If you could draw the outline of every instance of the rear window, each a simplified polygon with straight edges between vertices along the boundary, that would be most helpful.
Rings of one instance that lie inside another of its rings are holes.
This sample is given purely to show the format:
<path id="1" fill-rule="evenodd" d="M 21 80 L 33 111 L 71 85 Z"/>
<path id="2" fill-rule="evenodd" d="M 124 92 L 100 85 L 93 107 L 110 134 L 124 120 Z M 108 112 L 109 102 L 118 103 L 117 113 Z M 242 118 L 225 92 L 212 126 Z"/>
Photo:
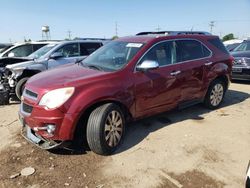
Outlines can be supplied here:
<path id="1" fill-rule="evenodd" d="M 42 47 L 46 45 L 47 44 L 33 44 L 33 50 L 34 52 L 41 48 Z"/>
<path id="2" fill-rule="evenodd" d="M 217 48 L 217 49 L 226 54 L 229 54 L 228 50 L 226 48 L 219 38 L 214 38 L 212 39 L 208 39 L 209 44 L 210 43 Z"/>
<path id="3" fill-rule="evenodd" d="M 99 48 L 100 47 L 103 45 L 100 43 L 80 43 L 80 55 L 83 56 L 89 55 Z"/>
<path id="4" fill-rule="evenodd" d="M 211 52 L 200 42 L 195 40 L 177 40 L 176 43 L 176 48 L 177 62 L 187 61 L 192 60 L 203 58 L 210 56 Z"/>

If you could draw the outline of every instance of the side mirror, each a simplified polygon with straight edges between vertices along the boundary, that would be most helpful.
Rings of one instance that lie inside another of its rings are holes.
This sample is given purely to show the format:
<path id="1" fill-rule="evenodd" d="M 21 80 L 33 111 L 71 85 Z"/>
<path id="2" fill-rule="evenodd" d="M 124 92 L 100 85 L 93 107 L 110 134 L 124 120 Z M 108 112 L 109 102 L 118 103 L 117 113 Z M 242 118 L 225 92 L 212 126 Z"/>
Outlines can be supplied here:
<path id="1" fill-rule="evenodd" d="M 146 60 L 144 61 L 139 65 L 136 67 L 136 70 L 145 72 L 146 71 L 155 69 L 159 68 L 159 63 L 156 61 L 150 60 Z"/>
<path id="2" fill-rule="evenodd" d="M 15 57 L 15 54 L 12 52 L 8 54 L 8 57 Z"/>
<path id="3" fill-rule="evenodd" d="M 64 57 L 63 53 L 61 52 L 57 52 L 53 53 L 50 57 L 50 59 L 58 59 Z"/>

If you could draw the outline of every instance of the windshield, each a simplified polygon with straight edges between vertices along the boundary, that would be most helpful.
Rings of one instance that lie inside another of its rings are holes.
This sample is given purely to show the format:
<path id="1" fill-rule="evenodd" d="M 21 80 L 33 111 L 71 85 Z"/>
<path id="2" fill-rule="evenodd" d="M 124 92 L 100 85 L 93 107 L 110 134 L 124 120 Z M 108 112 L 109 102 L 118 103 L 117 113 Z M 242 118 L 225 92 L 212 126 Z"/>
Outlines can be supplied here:
<path id="1" fill-rule="evenodd" d="M 250 42 L 244 42 L 242 43 L 237 47 L 232 51 L 249 51 L 250 49 Z"/>
<path id="2" fill-rule="evenodd" d="M 43 46 L 43 47 L 29 55 L 28 57 L 35 59 L 37 59 L 41 57 L 51 50 L 51 49 L 57 45 L 58 44 L 50 44 Z"/>
<path id="3" fill-rule="evenodd" d="M 94 68 L 99 70 L 106 71 L 116 71 L 121 69 L 128 64 L 128 63 L 135 55 L 141 48 L 143 45 L 143 43 L 132 43 L 120 41 L 113 41 L 102 47 L 93 53 L 89 56 L 82 62 L 83 66 L 86 66 Z"/>

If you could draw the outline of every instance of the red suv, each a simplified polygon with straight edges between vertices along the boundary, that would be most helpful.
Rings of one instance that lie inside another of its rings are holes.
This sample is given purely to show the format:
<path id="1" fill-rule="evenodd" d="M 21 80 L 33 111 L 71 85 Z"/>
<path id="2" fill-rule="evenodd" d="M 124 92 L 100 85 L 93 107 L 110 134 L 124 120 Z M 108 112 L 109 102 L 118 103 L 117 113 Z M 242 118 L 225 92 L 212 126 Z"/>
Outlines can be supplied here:
<path id="1" fill-rule="evenodd" d="M 68 141 L 73 141 L 79 133 L 86 139 L 90 149 L 96 153 L 105 155 L 110 154 L 117 148 L 123 139 L 126 123 L 130 120 L 135 120 L 173 109 L 186 107 L 201 102 L 211 109 L 217 108 L 221 103 L 230 82 L 233 58 L 229 54 L 217 36 L 202 32 L 144 32 L 131 37 L 126 37 L 113 41 L 99 49 L 81 62 L 64 66 L 38 74 L 28 80 L 22 98 L 19 115 L 23 126 L 22 133 L 26 139 L 44 149 L 50 149 L 63 146 Z"/>

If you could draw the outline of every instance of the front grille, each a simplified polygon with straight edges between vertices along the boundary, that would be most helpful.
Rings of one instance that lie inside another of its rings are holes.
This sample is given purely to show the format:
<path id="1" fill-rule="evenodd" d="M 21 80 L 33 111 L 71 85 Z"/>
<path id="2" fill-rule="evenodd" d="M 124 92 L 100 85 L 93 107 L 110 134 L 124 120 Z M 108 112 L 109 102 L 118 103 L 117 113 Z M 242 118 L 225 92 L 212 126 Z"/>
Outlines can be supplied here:
<path id="1" fill-rule="evenodd" d="M 24 94 L 26 96 L 30 98 L 37 99 L 38 96 L 39 95 L 27 89 L 25 89 Z"/>
<path id="2" fill-rule="evenodd" d="M 32 112 L 33 108 L 33 107 L 27 104 L 23 103 L 22 104 L 22 111 L 26 113 L 30 113 L 29 114 Z"/>

